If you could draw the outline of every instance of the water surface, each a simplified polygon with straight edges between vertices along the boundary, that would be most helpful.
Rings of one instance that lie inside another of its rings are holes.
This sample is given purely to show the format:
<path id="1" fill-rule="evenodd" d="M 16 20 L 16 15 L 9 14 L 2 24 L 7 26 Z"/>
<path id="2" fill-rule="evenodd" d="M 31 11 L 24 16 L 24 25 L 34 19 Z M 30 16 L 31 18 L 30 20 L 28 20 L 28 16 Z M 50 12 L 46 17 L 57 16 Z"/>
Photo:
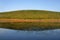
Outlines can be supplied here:
<path id="1" fill-rule="evenodd" d="M 39 31 L 26 31 L 18 30 L 14 30 L 8 29 L 0 28 L 0 40 L 60 40 L 60 29 L 51 30 Z"/>

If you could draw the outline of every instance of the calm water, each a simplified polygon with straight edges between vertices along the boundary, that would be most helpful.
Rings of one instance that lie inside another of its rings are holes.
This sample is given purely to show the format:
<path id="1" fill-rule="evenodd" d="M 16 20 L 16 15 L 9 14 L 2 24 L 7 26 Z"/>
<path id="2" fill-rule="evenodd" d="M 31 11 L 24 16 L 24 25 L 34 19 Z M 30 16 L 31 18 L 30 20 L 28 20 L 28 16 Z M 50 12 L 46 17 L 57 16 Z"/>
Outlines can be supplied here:
<path id="1" fill-rule="evenodd" d="M 60 29 L 52 30 L 39 31 L 23 31 L 19 30 L 21 31 L 15 30 L 13 30 L 0 28 L 0 40 L 60 40 Z"/>

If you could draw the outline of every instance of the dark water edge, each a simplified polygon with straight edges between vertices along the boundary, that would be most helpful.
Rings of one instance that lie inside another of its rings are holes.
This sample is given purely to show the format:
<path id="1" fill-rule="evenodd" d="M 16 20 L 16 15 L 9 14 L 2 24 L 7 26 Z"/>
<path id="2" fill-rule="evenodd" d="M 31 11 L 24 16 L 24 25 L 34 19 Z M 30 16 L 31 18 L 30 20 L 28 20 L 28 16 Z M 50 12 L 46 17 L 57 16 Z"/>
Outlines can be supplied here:
<path id="1" fill-rule="evenodd" d="M 22 31 L 43 31 L 52 30 L 56 30 L 54 29 L 30 29 L 32 30 L 28 29 L 21 29 L 23 30 L 19 29 L 15 29 L 7 28 L 2 28 L 5 29 L 15 30 Z M 56 29 L 60 29 L 60 28 L 56 28 Z"/>
<path id="2" fill-rule="evenodd" d="M 60 40 L 60 29 L 49 30 L 39 31 L 25 31 L 27 30 L 24 31 L 20 30 L 16 30 L 10 29 L 0 28 L 0 40 Z"/>

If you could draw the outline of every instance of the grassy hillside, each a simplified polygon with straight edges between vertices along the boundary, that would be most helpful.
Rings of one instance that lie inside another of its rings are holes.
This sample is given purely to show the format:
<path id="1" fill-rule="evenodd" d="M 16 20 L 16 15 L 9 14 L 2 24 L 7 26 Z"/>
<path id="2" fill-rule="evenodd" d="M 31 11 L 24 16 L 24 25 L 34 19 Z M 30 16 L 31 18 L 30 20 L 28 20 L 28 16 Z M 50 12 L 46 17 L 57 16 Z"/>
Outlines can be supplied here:
<path id="1" fill-rule="evenodd" d="M 55 12 L 49 11 L 37 10 L 20 10 L 22 11 L 18 11 L 6 12 L 0 12 L 0 18 L 5 18 L 12 19 L 10 18 L 17 19 L 60 19 L 60 12 Z"/>
<path id="2" fill-rule="evenodd" d="M 6 12 L 0 12 L 0 20 L 3 19 L 7 19 L 5 18 L 10 19 L 44 19 L 42 20 L 47 19 L 55 19 L 53 20 L 58 19 L 60 19 L 60 13 L 60 12 L 47 11 L 37 10 L 21 10 L 23 11 L 18 11 Z M 60 28 L 60 21 L 59 23 L 60 20 L 57 22 L 0 22 L 0 27 L 5 28 L 15 29 L 24 30 L 42 30 L 51 29 L 55 29 Z"/>

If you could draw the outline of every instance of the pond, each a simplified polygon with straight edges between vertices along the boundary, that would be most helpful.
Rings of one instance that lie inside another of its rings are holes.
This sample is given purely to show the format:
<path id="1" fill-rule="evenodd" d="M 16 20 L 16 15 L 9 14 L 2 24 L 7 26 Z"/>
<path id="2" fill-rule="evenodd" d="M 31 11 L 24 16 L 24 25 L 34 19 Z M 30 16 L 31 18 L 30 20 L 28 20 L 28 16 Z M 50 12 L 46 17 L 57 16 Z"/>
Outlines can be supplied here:
<path id="1" fill-rule="evenodd" d="M 39 31 L 26 31 L 18 30 L 14 30 L 8 29 L 0 28 L 0 40 L 60 40 L 60 29 L 51 30 Z"/>

